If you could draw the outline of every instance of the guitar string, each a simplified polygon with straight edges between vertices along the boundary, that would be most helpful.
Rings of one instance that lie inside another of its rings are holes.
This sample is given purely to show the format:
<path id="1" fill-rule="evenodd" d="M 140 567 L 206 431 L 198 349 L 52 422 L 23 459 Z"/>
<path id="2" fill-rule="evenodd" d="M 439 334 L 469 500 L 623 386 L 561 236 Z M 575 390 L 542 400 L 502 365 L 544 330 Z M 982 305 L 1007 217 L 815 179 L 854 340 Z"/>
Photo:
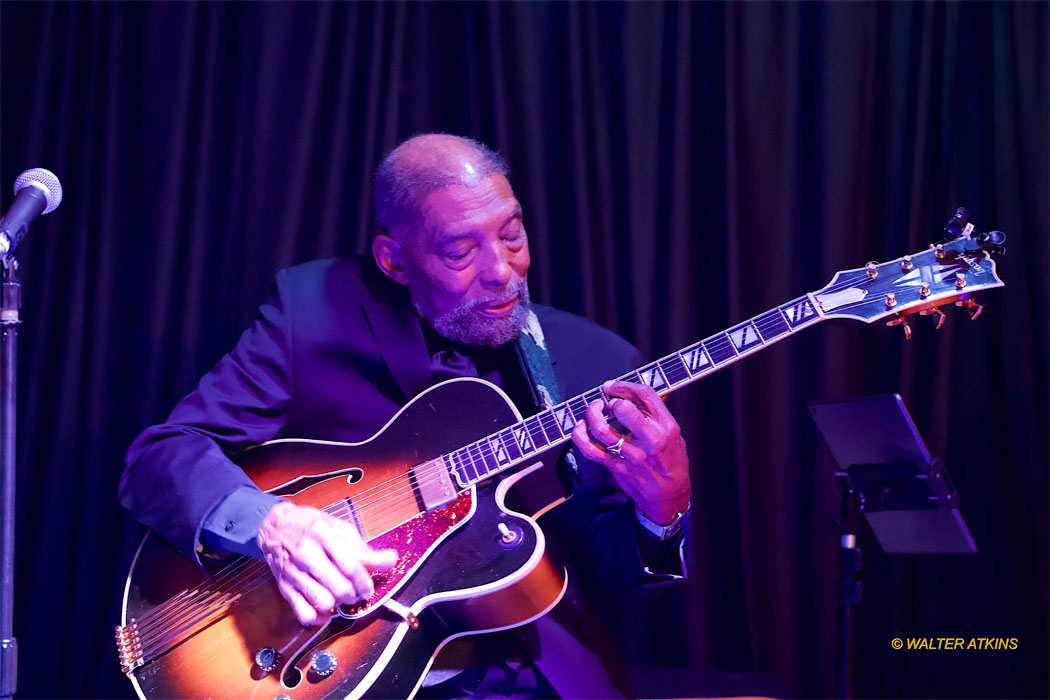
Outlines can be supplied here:
<path id="1" fill-rule="evenodd" d="M 180 612 L 174 627 L 169 627 L 158 635 L 140 633 L 140 645 L 137 651 L 138 666 L 146 663 L 179 642 L 182 636 L 203 624 L 210 623 L 210 618 L 223 610 L 240 598 L 248 595 L 269 580 L 272 580 L 272 575 L 264 563 L 254 559 L 247 560 L 256 565 L 241 573 L 257 573 L 261 571 L 262 575 L 246 583 L 240 583 L 240 587 L 251 586 L 246 590 L 242 590 L 233 595 L 229 595 L 229 591 L 214 591 L 205 603 Z M 232 580 L 231 584 L 239 583 Z"/>
<path id="2" fill-rule="evenodd" d="M 215 599 L 230 594 L 233 587 L 253 586 L 249 591 L 241 591 L 239 595 L 245 595 L 272 576 L 267 565 L 258 559 L 244 557 L 240 561 L 225 568 L 216 575 L 214 585 L 203 585 L 196 595 L 179 594 L 166 603 L 135 620 L 143 654 L 150 653 L 155 643 L 169 641 L 164 637 L 154 637 L 152 633 L 156 625 L 170 622 L 172 618 L 182 618 L 189 614 L 194 614 L 201 610 L 223 608 L 229 601 Z M 350 511 L 344 502 L 337 502 L 321 509 L 344 521 L 349 521 Z M 384 532 L 403 523 L 395 521 L 377 521 L 372 524 Z M 248 581 L 237 580 L 260 573 L 264 575 Z M 438 472 L 441 479 L 440 469 L 432 467 L 431 471 Z M 346 510 L 346 515 L 337 514 L 340 509 Z"/>
<path id="3" fill-rule="evenodd" d="M 239 563 L 230 565 L 216 574 L 213 585 L 204 585 L 196 595 L 184 591 L 135 621 L 139 627 L 140 635 L 151 630 L 152 626 L 174 615 L 182 614 L 191 604 L 205 601 L 212 592 L 219 589 L 215 584 L 227 586 L 233 582 L 229 578 L 253 559 L 246 559 Z M 404 480 L 404 474 L 375 485 L 355 496 L 354 505 L 363 497 L 357 510 L 364 517 L 370 516 L 376 505 L 387 507 L 390 502 L 389 495 L 395 490 L 403 490 L 403 484 L 390 485 Z M 432 466 L 417 470 L 417 484 L 425 488 L 448 478 L 447 459 L 443 456 L 431 460 Z M 490 467 L 486 459 L 495 457 L 485 438 L 456 451 L 475 452 L 468 455 L 475 472 L 479 472 L 477 462 L 481 462 L 487 477 Z M 345 508 L 348 516 L 339 518 L 348 521 L 353 514 L 344 499 L 321 509 L 327 513 L 337 508 Z M 411 485 L 412 497 L 421 496 L 419 487 Z M 550 446 L 549 444 L 534 451 L 539 452 Z M 529 457 L 531 451 L 525 451 L 524 456 Z M 394 527 L 403 523 L 397 522 Z"/>
<path id="4" fill-rule="evenodd" d="M 390 495 L 398 490 L 404 490 L 402 483 L 391 487 L 394 482 L 401 481 L 405 478 L 401 475 L 371 487 L 357 495 L 353 503 L 362 518 L 369 518 L 379 506 L 386 508 L 391 502 Z M 437 458 L 434 462 L 439 462 L 439 466 L 432 466 L 416 471 L 419 475 L 427 474 L 417 481 L 423 488 L 438 483 L 447 478 L 447 471 L 444 460 Z M 157 613 L 167 612 L 169 605 L 177 604 L 183 605 L 193 600 L 192 596 L 186 600 L 182 600 L 183 592 L 135 621 L 141 624 L 147 622 Z M 218 572 L 213 578 L 216 584 L 226 583 L 231 575 L 244 566 L 244 561 L 254 561 L 250 558 L 238 563 L 232 564 Z M 338 519 L 350 522 L 352 515 L 350 508 L 344 499 L 319 509 L 330 514 L 339 509 L 346 509 L 347 515 Z M 421 497 L 420 488 L 412 484 L 411 495 L 406 498 L 407 494 L 400 497 L 407 502 L 410 498 L 414 506 L 416 497 Z M 215 588 L 206 584 L 197 597 L 206 596 Z M 378 529 L 386 531 L 388 523 L 383 523 Z M 358 506 L 357 502 L 362 496 L 366 497 Z"/>
<path id="5" fill-rule="evenodd" d="M 161 612 L 162 610 L 167 614 L 163 616 L 170 618 L 173 615 L 179 615 L 185 613 L 187 610 L 192 613 L 210 608 L 213 611 L 220 609 L 231 603 L 228 599 L 213 605 L 209 601 L 214 598 L 216 592 L 220 591 L 219 596 L 226 595 L 229 591 L 222 591 L 218 586 L 209 586 L 210 590 L 203 590 L 199 596 L 195 599 L 192 595 L 185 600 L 180 600 L 181 594 L 172 599 L 171 603 L 178 602 L 180 605 L 172 610 L 164 610 L 167 605 L 162 605 L 142 618 L 143 623 L 151 622 L 153 617 L 156 616 L 151 613 Z M 385 506 L 390 502 L 386 495 L 383 491 L 385 490 L 389 493 L 392 489 L 388 485 L 404 478 L 403 474 L 389 480 L 384 484 L 380 484 L 359 494 L 358 498 L 363 495 L 366 496 L 374 495 L 375 497 L 370 501 L 366 500 L 361 502 L 360 508 L 357 509 L 365 516 L 365 511 L 370 510 L 370 506 L 377 504 Z M 486 457 L 495 457 L 490 446 L 485 443 L 491 437 L 486 437 L 455 452 L 466 450 L 468 454 L 472 451 L 476 451 L 481 458 L 482 465 L 486 468 L 486 477 L 488 474 L 488 466 Z M 441 461 L 441 467 L 434 466 L 426 469 L 433 478 L 429 478 L 421 483 L 426 486 L 440 482 L 442 479 L 447 478 L 448 472 L 444 457 L 440 457 L 433 461 Z M 242 569 L 248 564 L 242 563 L 241 564 L 233 565 L 222 571 L 217 575 L 215 583 L 222 584 L 222 588 L 227 588 L 236 581 L 229 580 L 238 569 Z M 241 572 L 238 578 L 255 573 L 262 568 L 262 561 L 250 559 L 245 560 L 250 563 L 254 562 L 255 566 L 250 566 Z M 844 305 L 837 308 L 851 308 L 885 298 L 885 295 L 875 295 L 875 296 Z M 758 327 L 761 323 L 767 328 L 774 323 L 774 319 L 766 319 L 760 318 L 771 312 L 766 313 L 748 320 L 753 323 Z M 334 508 L 345 508 L 347 511 L 347 516 L 353 516 L 349 506 L 344 499 L 321 510 L 331 510 Z M 839 285 L 833 285 L 829 288 L 844 288 L 850 286 L 860 286 L 851 281 L 846 281 Z M 568 404 L 579 399 L 584 397 L 588 392 L 584 392 L 584 394 L 563 404 L 572 411 Z M 874 280 L 871 278 L 859 281 L 863 286 L 869 286 Z M 414 495 L 419 495 L 420 489 L 416 486 L 411 486 Z M 725 342 L 724 333 L 723 336 L 715 336 L 714 340 Z M 651 364 L 658 366 L 659 361 L 668 358 L 662 358 Z M 493 434 L 499 436 L 506 431 L 506 429 Z M 251 585 L 261 580 L 257 578 L 247 585 Z M 340 517 L 341 520 L 348 521 L 350 517 Z M 474 456 L 470 455 L 472 464 L 475 461 Z M 417 483 L 420 483 L 418 476 L 419 472 L 417 472 Z M 476 463 L 471 465 L 477 470 Z M 680 355 L 680 352 L 675 354 L 668 356 Z M 256 585 L 250 590 L 253 590 L 258 586 Z M 155 641 L 164 641 L 162 638 Z M 488 455 L 484 454 L 487 450 Z M 776 310 L 781 309 L 778 306 Z M 497 458 L 497 467 L 499 466 Z M 184 607 L 190 604 L 190 607 Z M 455 469 L 455 465 L 451 468 Z"/>
<path id="6" fill-rule="evenodd" d="M 184 631 L 186 624 L 191 626 L 196 618 L 190 618 L 190 623 L 181 624 L 187 615 L 208 614 L 227 606 L 231 601 L 223 597 L 234 587 L 252 586 L 247 592 L 241 591 L 243 596 L 273 576 L 268 567 L 258 560 L 245 558 L 221 571 L 216 575 L 214 584 L 202 586 L 198 594 L 179 595 L 135 621 L 140 638 L 140 657 L 152 654 L 157 648 L 171 642 Z M 378 506 L 388 506 L 391 501 L 386 497 L 392 490 L 389 484 L 405 479 L 402 474 L 361 493 L 376 496 L 370 500 L 363 501 L 358 509 L 362 516 L 368 516 Z M 490 465 L 488 461 L 496 456 L 484 438 L 461 449 L 466 451 L 477 473 L 479 461 L 487 476 Z M 447 461 L 440 457 L 432 461 L 432 465 L 418 470 L 416 474 L 426 474 L 416 482 L 426 486 L 448 478 Z M 345 499 L 321 509 L 330 514 L 342 509 L 346 513 L 335 517 L 348 522 L 353 514 Z M 181 626 L 157 636 L 152 633 L 158 625 L 169 623 L 173 617 L 179 619 Z M 384 532 L 403 523 L 399 520 L 382 523 L 378 529 Z M 421 488 L 413 485 L 411 489 L 413 506 Z M 263 574 L 244 583 L 243 578 Z M 404 486 L 398 483 L 397 490 L 404 490 Z M 527 451 L 523 453 L 527 458 L 531 454 Z"/>
<path id="7" fill-rule="evenodd" d="M 365 498 L 357 509 L 363 516 L 371 515 L 375 505 L 387 506 L 390 502 L 388 497 L 395 489 L 390 486 L 395 482 L 403 480 L 403 474 L 375 485 L 357 495 L 356 499 Z M 437 483 L 446 477 L 447 472 L 443 460 L 441 465 L 426 468 L 417 473 L 427 474 L 423 478 L 416 481 L 425 487 Z M 232 564 L 218 572 L 214 578 L 216 582 L 222 582 L 240 566 L 236 564 Z M 334 508 L 348 508 L 344 499 L 319 509 L 330 514 Z M 421 495 L 418 487 L 411 486 L 413 500 Z M 168 602 L 175 602 L 177 598 Z M 349 518 L 340 518 L 347 521 Z M 371 495 L 375 497 L 368 500 Z M 147 619 L 145 615 L 141 620 Z M 355 499 L 354 505 L 358 505 Z"/>
<path id="8" fill-rule="evenodd" d="M 163 615 L 159 619 L 155 614 L 144 616 L 139 622 L 143 625 L 140 634 L 151 631 L 152 626 L 148 624 L 155 621 L 160 622 L 174 615 L 183 615 L 186 609 L 195 610 L 193 605 L 199 601 L 201 605 L 206 605 L 210 599 L 209 595 L 212 591 L 227 588 L 238 581 L 229 580 L 234 573 L 243 568 L 246 564 L 240 564 L 227 571 L 221 572 L 216 577 L 216 583 L 221 585 L 221 589 L 217 586 L 206 586 L 197 597 L 189 596 L 187 600 L 180 600 L 176 598 L 174 602 L 178 602 L 177 606 L 169 610 L 164 606 L 153 612 Z M 389 491 L 389 484 L 395 481 L 403 479 L 402 474 L 384 484 L 380 484 L 357 495 L 357 500 L 364 496 L 367 500 L 361 501 L 359 510 L 364 516 L 371 505 L 376 502 L 385 500 L 386 495 L 383 491 Z M 487 475 L 488 469 L 485 457 L 492 456 L 491 447 L 484 444 L 483 439 L 458 450 L 458 452 L 465 452 L 475 472 L 479 472 L 475 454 L 480 458 Z M 435 477 L 427 480 L 423 485 L 429 485 L 440 480 L 447 475 L 445 460 L 439 457 L 442 466 L 426 469 Z M 238 578 L 242 578 L 246 575 L 250 575 L 263 567 L 255 566 L 240 572 Z M 332 505 L 346 507 L 345 500 Z M 418 494 L 419 488 L 413 487 L 413 491 Z M 366 498 L 372 495 L 376 496 L 370 501 Z M 574 400 L 570 399 L 566 406 Z M 483 451 L 482 447 L 490 447 Z M 496 435 L 501 435 L 502 431 Z M 483 453 L 487 451 L 489 455 Z M 386 501 L 381 504 L 386 505 Z M 542 424 L 538 427 L 542 428 Z"/>

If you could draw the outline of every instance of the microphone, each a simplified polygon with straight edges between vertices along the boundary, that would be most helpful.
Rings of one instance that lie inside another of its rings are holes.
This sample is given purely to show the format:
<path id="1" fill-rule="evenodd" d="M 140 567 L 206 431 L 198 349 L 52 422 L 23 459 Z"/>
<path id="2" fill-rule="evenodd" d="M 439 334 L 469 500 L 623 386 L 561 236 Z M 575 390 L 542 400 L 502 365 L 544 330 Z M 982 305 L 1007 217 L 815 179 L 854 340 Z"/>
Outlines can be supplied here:
<path id="1" fill-rule="evenodd" d="M 29 225 L 37 216 L 49 213 L 60 205 L 63 193 L 61 183 L 53 173 L 43 168 L 34 168 L 21 173 L 17 178 L 14 185 L 15 200 L 0 220 L 0 257 L 6 257 L 20 242 L 25 235 Z"/>

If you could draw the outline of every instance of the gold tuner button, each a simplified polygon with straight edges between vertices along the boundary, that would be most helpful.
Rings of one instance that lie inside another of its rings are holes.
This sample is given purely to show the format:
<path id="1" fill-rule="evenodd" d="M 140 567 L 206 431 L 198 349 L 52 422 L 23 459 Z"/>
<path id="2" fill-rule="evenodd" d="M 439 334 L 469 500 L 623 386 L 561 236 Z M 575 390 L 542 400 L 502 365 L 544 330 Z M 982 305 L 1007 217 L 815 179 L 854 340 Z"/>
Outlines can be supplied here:
<path id="1" fill-rule="evenodd" d="M 875 278 L 878 274 L 878 263 L 874 261 L 871 261 L 866 264 L 867 277 L 871 278 Z"/>
<path id="2" fill-rule="evenodd" d="M 887 322 L 886 326 L 895 326 L 900 325 L 904 333 L 906 340 L 910 340 L 912 335 L 911 330 L 905 318 L 901 317 L 888 322 Z"/>
<path id="3" fill-rule="evenodd" d="M 894 293 L 888 293 L 886 296 L 885 304 L 887 308 L 893 308 L 897 304 Z"/>
<path id="4" fill-rule="evenodd" d="M 961 273 L 956 273 L 956 278 L 955 285 L 957 289 L 963 289 L 966 285 L 966 279 L 964 274 L 960 272 Z"/>
<path id="5" fill-rule="evenodd" d="M 929 316 L 935 316 L 935 330 L 939 330 L 942 328 L 946 318 L 946 314 L 937 307 L 932 307 L 934 308 L 924 310 L 920 312 L 920 315 Z"/>
<path id="6" fill-rule="evenodd" d="M 946 254 L 944 248 L 944 244 L 937 244 L 935 247 L 935 257 L 939 259 L 944 259 Z"/>
<path id="7" fill-rule="evenodd" d="M 903 271 L 908 271 L 912 269 L 913 265 L 911 255 L 905 255 L 902 260 L 901 267 Z"/>
<path id="8" fill-rule="evenodd" d="M 930 295 L 930 291 L 929 284 L 925 282 L 923 282 L 920 287 L 920 295 L 923 299 Z"/>

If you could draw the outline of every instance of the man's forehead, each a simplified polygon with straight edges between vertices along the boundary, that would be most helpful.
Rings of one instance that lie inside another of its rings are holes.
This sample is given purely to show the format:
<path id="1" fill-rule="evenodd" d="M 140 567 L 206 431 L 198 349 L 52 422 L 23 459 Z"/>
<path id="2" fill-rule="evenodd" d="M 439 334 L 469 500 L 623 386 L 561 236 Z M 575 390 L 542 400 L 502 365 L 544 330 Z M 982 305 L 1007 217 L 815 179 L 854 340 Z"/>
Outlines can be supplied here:
<path id="1" fill-rule="evenodd" d="M 439 234 L 460 231 L 469 232 L 473 227 L 500 224 L 520 213 L 521 208 L 507 179 L 502 175 L 497 174 L 488 177 L 471 186 L 460 184 L 449 185 L 429 193 L 423 202 L 423 212 L 428 224 Z"/>

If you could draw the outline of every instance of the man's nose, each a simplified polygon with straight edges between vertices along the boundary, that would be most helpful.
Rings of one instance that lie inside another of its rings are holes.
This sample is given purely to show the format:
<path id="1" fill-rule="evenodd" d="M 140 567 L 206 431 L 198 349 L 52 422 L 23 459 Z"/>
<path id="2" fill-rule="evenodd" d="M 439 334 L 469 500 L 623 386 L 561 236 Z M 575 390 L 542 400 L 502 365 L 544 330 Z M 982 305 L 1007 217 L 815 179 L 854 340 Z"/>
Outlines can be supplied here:
<path id="1" fill-rule="evenodd" d="M 500 244 L 496 249 L 490 248 L 483 257 L 480 278 L 483 285 L 490 287 L 504 287 L 509 283 L 513 275 L 513 271 L 507 258 L 507 253 Z"/>

